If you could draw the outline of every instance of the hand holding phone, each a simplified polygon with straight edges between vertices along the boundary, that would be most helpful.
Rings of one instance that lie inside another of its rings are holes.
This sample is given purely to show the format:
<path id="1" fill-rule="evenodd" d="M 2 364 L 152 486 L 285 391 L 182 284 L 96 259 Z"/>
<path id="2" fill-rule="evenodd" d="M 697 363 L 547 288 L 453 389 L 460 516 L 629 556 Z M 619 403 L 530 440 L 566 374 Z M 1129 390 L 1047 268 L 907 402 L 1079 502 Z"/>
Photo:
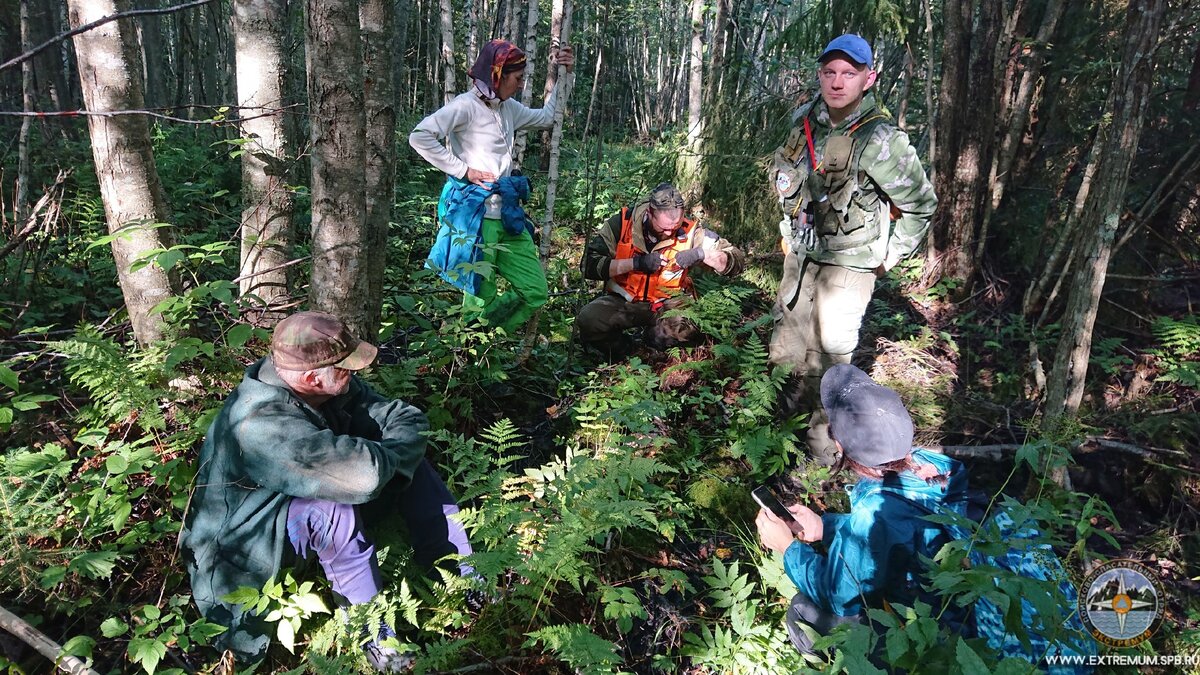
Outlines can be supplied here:
<path id="1" fill-rule="evenodd" d="M 786 523 L 793 532 L 798 535 L 803 535 L 804 529 L 801 523 L 792 512 L 788 510 L 766 485 L 755 487 L 751 492 L 752 497 L 762 508 L 767 510 Z"/>

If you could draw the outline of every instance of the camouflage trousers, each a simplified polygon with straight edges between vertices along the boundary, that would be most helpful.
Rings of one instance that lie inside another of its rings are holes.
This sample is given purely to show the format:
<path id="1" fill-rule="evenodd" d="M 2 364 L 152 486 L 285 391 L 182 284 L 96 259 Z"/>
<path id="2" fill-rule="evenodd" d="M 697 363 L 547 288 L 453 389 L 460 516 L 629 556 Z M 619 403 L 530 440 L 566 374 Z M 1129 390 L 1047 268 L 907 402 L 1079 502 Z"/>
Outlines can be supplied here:
<path id="1" fill-rule="evenodd" d="M 850 362 L 858 341 L 863 317 L 873 291 L 876 278 L 873 272 L 862 272 L 835 265 L 817 263 L 789 252 L 785 258 L 778 298 L 773 308 L 774 327 L 768 357 L 772 364 L 791 366 L 791 376 L 779 398 L 780 412 L 786 417 L 805 412 L 811 413 L 806 440 L 812 457 L 820 463 L 833 464 L 837 453 L 829 432 L 828 419 L 820 403 L 819 388 L 820 378 L 830 366 Z"/>
<path id="2" fill-rule="evenodd" d="M 663 317 L 664 312 L 685 306 L 691 299 L 683 296 L 667 300 L 659 311 L 655 311 L 649 302 L 629 302 L 615 295 L 606 294 L 583 306 L 576 319 L 576 327 L 581 342 L 598 346 L 615 345 L 620 339 L 625 330 L 631 328 L 644 328 L 646 342 L 659 350 L 693 343 L 701 337 L 700 329 L 689 319 L 677 316 Z"/>

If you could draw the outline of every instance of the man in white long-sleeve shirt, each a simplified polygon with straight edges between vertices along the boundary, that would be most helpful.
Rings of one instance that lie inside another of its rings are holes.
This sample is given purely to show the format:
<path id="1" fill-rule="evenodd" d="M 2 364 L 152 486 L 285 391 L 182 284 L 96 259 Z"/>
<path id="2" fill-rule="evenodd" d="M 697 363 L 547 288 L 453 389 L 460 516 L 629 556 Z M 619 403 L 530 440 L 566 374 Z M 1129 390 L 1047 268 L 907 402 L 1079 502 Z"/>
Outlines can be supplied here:
<path id="1" fill-rule="evenodd" d="M 511 185 L 521 185 L 511 180 L 514 136 L 519 130 L 551 127 L 559 103 L 559 92 L 565 81 L 561 78 L 541 109 L 532 109 L 512 98 L 523 87 L 526 56 L 518 47 L 504 40 L 493 40 L 485 46 L 469 73 L 473 80 L 473 87 L 418 123 L 409 136 L 409 144 L 429 163 L 448 175 L 438 205 L 439 233 L 429 263 L 467 293 L 465 304 L 472 310 L 481 312 L 490 325 L 503 327 L 510 335 L 530 318 L 535 310 L 547 301 L 547 284 L 530 231 L 522 217 L 502 217 L 502 210 L 519 209 Z M 575 61 L 570 46 L 554 53 L 553 64 L 566 66 L 569 78 Z M 511 290 L 498 296 L 495 281 L 497 273 L 508 281 Z M 459 209 L 463 202 L 481 198 L 484 193 L 470 188 L 472 184 L 489 193 L 481 204 Z M 466 261 L 468 273 L 450 263 L 454 260 Z M 473 264 L 481 260 L 492 264 L 490 269 Z"/>

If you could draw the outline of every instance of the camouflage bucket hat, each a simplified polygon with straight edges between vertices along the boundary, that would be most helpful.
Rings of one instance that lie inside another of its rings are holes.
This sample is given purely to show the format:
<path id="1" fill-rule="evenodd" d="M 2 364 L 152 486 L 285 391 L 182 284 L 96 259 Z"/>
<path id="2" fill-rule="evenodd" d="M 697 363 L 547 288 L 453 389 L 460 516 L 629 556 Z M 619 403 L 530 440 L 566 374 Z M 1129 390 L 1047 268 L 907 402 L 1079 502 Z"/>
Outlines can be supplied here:
<path id="1" fill-rule="evenodd" d="M 375 345 L 356 339 L 339 319 L 327 313 L 308 311 L 295 314 L 284 319 L 275 328 L 271 344 L 271 356 L 277 368 L 296 371 L 311 370 L 333 365 L 343 369 L 355 371 L 363 369 L 372 363 L 378 351 Z"/>
<path id="2" fill-rule="evenodd" d="M 684 208 L 684 200 L 678 189 L 670 183 L 664 182 L 655 187 L 650 194 L 649 203 L 652 208 L 659 209 Z"/>

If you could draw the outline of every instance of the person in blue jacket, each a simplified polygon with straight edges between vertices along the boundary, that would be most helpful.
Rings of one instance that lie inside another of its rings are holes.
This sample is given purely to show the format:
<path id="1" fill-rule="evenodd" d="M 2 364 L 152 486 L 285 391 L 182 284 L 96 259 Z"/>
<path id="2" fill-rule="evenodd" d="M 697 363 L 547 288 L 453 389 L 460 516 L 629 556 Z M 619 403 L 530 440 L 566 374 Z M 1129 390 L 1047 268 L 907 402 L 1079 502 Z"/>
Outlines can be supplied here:
<path id="1" fill-rule="evenodd" d="M 795 536 L 787 524 L 764 508 L 755 519 L 762 545 L 783 555 L 785 571 L 797 588 L 785 621 L 792 643 L 802 652 L 812 652 L 812 642 L 797 624 L 802 621 L 824 635 L 840 623 L 861 622 L 867 608 L 883 608 L 887 602 L 911 605 L 914 600 L 932 601 L 921 588 L 921 556 L 932 557 L 949 538 L 944 529 L 923 517 L 944 508 L 966 515 L 967 472 L 959 461 L 912 446 L 913 423 L 897 393 L 874 382 L 866 373 L 849 364 L 836 364 L 821 377 L 820 396 L 830 419 L 830 432 L 846 466 L 861 478 L 849 488 L 850 513 L 819 515 L 800 503 L 789 507 L 804 529 Z M 819 554 L 811 544 L 823 541 L 828 552 Z M 906 499 L 886 499 L 886 493 L 894 493 Z"/>

